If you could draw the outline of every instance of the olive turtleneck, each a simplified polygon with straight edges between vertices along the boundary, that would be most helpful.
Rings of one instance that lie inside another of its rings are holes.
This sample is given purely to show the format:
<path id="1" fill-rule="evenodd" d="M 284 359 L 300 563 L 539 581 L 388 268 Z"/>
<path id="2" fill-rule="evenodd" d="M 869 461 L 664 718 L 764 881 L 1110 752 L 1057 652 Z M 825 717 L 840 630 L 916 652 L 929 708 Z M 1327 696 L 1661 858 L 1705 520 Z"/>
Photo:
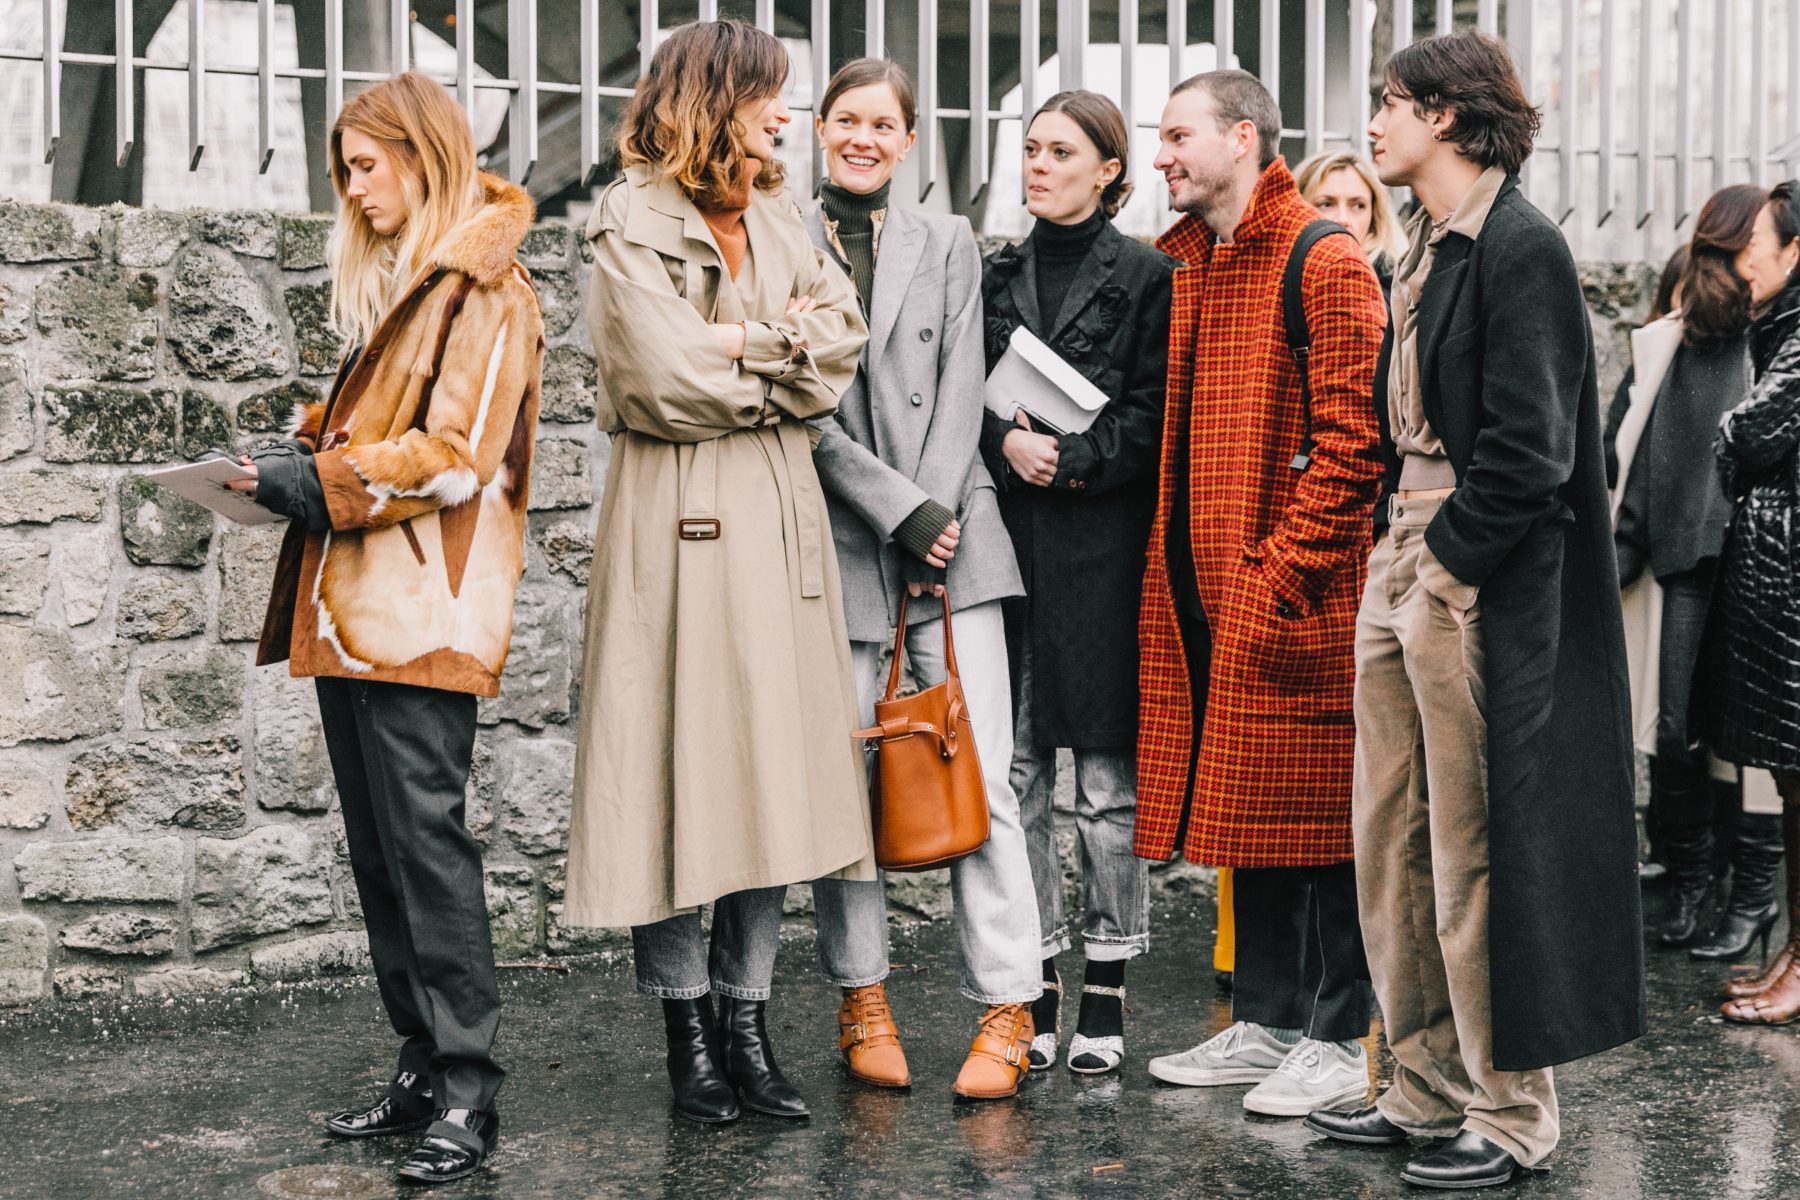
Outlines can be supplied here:
<path id="1" fill-rule="evenodd" d="M 1083 262 L 1108 220 L 1103 208 L 1098 208 L 1081 222 L 1064 225 L 1041 219 L 1036 220 L 1032 233 L 1040 314 L 1046 327 L 1053 324 L 1064 299 L 1072 288 Z"/>
<path id="2" fill-rule="evenodd" d="M 876 228 L 877 216 L 888 208 L 889 183 L 884 183 L 876 190 L 866 194 L 854 192 L 826 180 L 820 186 L 820 198 L 825 216 L 833 223 L 835 238 L 851 269 L 852 279 L 866 312 L 870 303 L 877 250 Z"/>

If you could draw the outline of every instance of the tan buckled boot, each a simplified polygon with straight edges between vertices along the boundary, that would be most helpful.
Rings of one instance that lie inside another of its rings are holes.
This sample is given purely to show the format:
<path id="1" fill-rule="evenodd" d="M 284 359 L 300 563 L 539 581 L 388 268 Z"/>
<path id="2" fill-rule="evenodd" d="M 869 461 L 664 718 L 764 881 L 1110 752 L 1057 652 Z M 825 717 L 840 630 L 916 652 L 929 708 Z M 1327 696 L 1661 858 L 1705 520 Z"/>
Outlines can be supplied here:
<path id="1" fill-rule="evenodd" d="M 1028 1004 L 990 1005 L 983 1017 L 969 1053 L 952 1089 L 957 1095 L 975 1099 L 998 1099 L 1014 1096 L 1029 1067 L 1029 1050 L 1034 1037 L 1034 1025 Z"/>
<path id="2" fill-rule="evenodd" d="M 840 1030 L 839 1044 L 852 1078 L 879 1087 L 908 1088 L 912 1081 L 895 1022 L 888 1004 L 884 985 L 879 982 L 868 986 L 846 990 L 838 1015 Z"/>

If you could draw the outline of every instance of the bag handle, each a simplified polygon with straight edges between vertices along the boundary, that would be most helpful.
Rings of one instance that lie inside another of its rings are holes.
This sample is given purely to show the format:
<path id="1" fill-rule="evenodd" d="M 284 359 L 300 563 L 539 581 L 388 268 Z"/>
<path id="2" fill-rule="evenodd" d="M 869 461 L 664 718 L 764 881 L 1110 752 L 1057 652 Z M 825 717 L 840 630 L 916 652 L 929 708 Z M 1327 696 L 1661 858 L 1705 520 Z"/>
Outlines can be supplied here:
<path id="1" fill-rule="evenodd" d="M 900 679 L 901 661 L 907 629 L 907 612 L 910 593 L 903 585 L 901 595 L 890 673 L 883 702 L 891 701 L 896 698 Z M 947 586 L 942 597 L 944 638 L 947 679 L 961 681 L 954 650 L 951 619 L 951 606 Z"/>

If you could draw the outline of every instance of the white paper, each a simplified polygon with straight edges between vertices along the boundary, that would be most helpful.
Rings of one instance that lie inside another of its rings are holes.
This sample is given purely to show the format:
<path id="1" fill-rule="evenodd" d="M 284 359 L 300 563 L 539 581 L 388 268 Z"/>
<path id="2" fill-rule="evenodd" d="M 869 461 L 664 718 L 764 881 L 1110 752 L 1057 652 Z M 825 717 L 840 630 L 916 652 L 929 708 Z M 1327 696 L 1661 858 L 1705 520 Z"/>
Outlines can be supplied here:
<path id="1" fill-rule="evenodd" d="M 986 407 L 1004 420 L 1011 421 L 1022 408 L 1036 425 L 1056 433 L 1079 433 L 1088 430 L 1108 402 L 1109 397 L 1024 326 L 1014 329 L 1007 350 L 988 377 L 984 393 Z"/>
<path id="2" fill-rule="evenodd" d="M 254 478 L 253 472 L 237 462 L 220 458 L 146 472 L 146 477 L 174 493 L 204 506 L 239 524 L 259 525 L 272 523 L 286 519 L 264 508 L 251 499 L 251 493 L 232 491 L 223 485 L 228 481 Z"/>

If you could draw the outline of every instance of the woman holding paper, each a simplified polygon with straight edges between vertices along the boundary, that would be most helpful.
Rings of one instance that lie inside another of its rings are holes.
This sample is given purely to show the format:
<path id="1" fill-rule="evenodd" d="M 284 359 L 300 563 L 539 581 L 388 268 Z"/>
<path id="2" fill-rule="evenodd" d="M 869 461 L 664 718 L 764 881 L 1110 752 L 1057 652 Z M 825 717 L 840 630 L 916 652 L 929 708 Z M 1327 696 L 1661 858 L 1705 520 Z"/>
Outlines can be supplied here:
<path id="1" fill-rule="evenodd" d="M 1111 222 L 1129 194 L 1127 130 L 1114 102 L 1090 91 L 1054 95 L 1032 118 L 1023 146 L 1028 208 L 1037 220 L 1024 243 L 991 254 L 983 266 L 987 366 L 992 372 L 1022 326 L 1104 396 L 1106 404 L 1085 430 L 1060 433 L 1041 428 L 1024 411 L 1003 415 L 1008 397 L 989 395 L 980 448 L 1000 490 L 1000 507 L 1019 559 L 1026 596 L 1005 606 L 1016 715 L 1012 783 L 1020 799 L 1038 898 L 1043 996 L 1033 1010 L 1036 1035 L 1030 1062 L 1041 1069 L 1055 1062 L 1060 983 L 1054 957 L 1072 944 L 1062 913 L 1062 875 L 1052 821 L 1056 748 L 1073 750 L 1085 900 L 1083 994 L 1068 1066 L 1080 1073 L 1108 1073 L 1123 1061 L 1124 963 L 1148 949 L 1148 865 L 1133 854 L 1137 709 L 1137 619 L 1145 551 L 1155 506 L 1173 259 L 1120 233 Z"/>
<path id="2" fill-rule="evenodd" d="M 624 174 L 601 195 L 587 229 L 595 266 L 588 311 L 601 388 L 600 423 L 614 437 L 590 583 L 565 920 L 578 926 L 631 926 L 639 991 L 662 1002 L 676 1112 L 695 1122 L 729 1122 L 744 1108 L 779 1117 L 806 1117 L 807 1105 L 776 1065 L 765 1021 L 787 885 L 833 874 L 875 879 L 866 790 L 840 584 L 808 420 L 831 415 L 854 378 L 867 330 L 848 278 L 811 244 L 784 183 L 775 143 L 790 114 L 781 99 L 788 53 L 772 35 L 730 20 L 683 25 L 659 46 L 622 119 L 619 145 Z M 703 935 L 700 907 L 714 905 L 710 941 Z"/>
<path id="3" fill-rule="evenodd" d="M 384 1007 L 402 1044 L 396 1077 L 374 1106 L 327 1117 L 326 1132 L 344 1139 L 422 1131 L 426 1135 L 398 1172 L 413 1181 L 442 1182 L 477 1171 L 498 1140 L 495 1096 L 504 1074 L 491 1055 L 500 1016 L 479 848 L 462 821 L 480 697 L 496 696 L 509 645 L 514 593 L 524 562 L 527 496 L 544 349 L 536 291 L 514 258 L 535 214 L 523 190 L 478 170 L 468 120 L 442 86 L 409 72 L 365 91 L 342 108 L 329 137 L 329 166 L 340 204 L 329 248 L 334 323 L 351 343 L 328 402 L 304 409 L 291 439 L 251 456 L 255 501 L 289 519 L 257 662 L 289 661 L 292 675 L 315 677 L 325 739 L 340 799 L 350 858 Z"/>
<path id="4" fill-rule="evenodd" d="M 919 688 L 935 686 L 947 676 L 941 598 L 948 590 L 961 683 L 970 708 L 988 801 L 991 837 L 981 849 L 950 866 L 965 997 L 987 1006 L 975 1042 L 953 1090 L 987 1099 L 1016 1093 L 1033 1033 L 1027 1006 L 1040 995 L 1036 898 L 1017 800 L 1008 778 L 1012 754 L 1012 705 L 1001 600 L 1021 594 L 1017 565 L 979 449 L 984 371 L 979 254 L 966 218 L 922 213 L 889 204 L 890 177 L 914 144 L 915 97 L 906 73 L 890 60 L 860 59 L 844 65 L 829 82 L 815 124 L 829 176 L 806 223 L 814 241 L 852 276 L 872 331 L 861 369 L 832 419 L 824 420 L 814 457 L 827 498 L 840 565 L 861 725 L 872 725 L 885 674 L 880 660 L 893 635 L 901 593 L 913 596 L 905 656 Z M 884 987 L 890 956 L 883 882 L 822 879 L 813 884 L 821 968 L 844 992 L 839 1014 L 840 1044 L 852 1077 L 877 1086 L 906 1087 L 911 1078 Z"/>

